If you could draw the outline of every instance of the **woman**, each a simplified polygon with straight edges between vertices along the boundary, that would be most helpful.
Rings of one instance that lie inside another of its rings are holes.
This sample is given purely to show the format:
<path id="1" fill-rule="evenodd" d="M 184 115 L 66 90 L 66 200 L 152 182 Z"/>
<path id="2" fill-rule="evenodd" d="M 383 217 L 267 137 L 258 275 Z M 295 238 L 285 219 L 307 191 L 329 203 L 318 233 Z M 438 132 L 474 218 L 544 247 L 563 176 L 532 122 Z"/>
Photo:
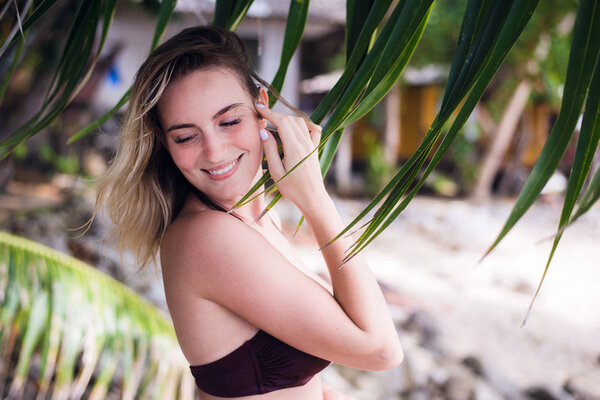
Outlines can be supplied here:
<path id="1" fill-rule="evenodd" d="M 317 373 L 332 362 L 363 369 L 380 370 L 398 366 L 403 356 L 397 335 L 378 284 L 360 255 L 338 269 L 350 239 L 339 239 L 321 251 L 331 277 L 331 287 L 301 265 L 282 232 L 272 210 L 255 223 L 266 204 L 262 195 L 230 214 L 226 213 L 262 176 L 263 150 L 272 176 L 276 181 L 318 145 L 321 128 L 306 119 L 269 110 L 267 90 L 256 86 L 242 42 L 235 34 L 219 28 L 208 26 L 186 29 L 157 48 L 141 66 L 136 76 L 117 154 L 99 187 L 97 204 L 105 206 L 115 224 L 114 234 L 121 249 L 134 252 L 143 268 L 159 252 L 167 302 L 179 342 L 203 399 L 231 398 L 300 399 L 344 398 L 322 384 Z M 282 195 L 300 208 L 319 246 L 324 245 L 345 226 L 324 187 L 316 152 L 277 185 Z M 266 129 L 268 121 L 277 128 L 284 150 L 283 160 L 279 155 L 276 138 Z"/>

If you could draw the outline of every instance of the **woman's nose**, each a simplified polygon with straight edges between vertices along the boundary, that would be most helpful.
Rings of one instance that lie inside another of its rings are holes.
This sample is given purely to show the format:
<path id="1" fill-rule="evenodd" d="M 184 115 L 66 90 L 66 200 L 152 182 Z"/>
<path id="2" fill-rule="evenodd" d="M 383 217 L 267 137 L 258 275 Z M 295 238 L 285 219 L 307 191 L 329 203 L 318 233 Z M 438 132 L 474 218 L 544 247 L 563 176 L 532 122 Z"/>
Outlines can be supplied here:
<path id="1" fill-rule="evenodd" d="M 205 160 L 212 163 L 217 163 L 222 162 L 225 155 L 225 144 L 223 138 L 217 134 L 213 133 L 208 134 L 204 135 L 203 142 L 203 155 Z"/>

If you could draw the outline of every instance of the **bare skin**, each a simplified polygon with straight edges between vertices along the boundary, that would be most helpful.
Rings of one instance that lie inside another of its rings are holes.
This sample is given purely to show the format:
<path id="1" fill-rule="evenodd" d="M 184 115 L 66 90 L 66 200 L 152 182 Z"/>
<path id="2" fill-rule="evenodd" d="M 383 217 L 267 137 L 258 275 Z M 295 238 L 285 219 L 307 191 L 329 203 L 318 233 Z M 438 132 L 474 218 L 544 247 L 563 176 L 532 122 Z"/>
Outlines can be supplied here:
<path id="1" fill-rule="evenodd" d="M 187 200 L 181 212 L 163 238 L 160 253 L 167 301 L 181 348 L 191 365 L 201 365 L 221 358 L 240 346 L 260 329 L 305 352 L 334 362 L 356 368 L 378 370 L 394 367 L 402 361 L 402 352 L 395 329 L 379 287 L 362 257 L 355 257 L 341 269 L 337 268 L 351 242 L 347 239 L 339 240 L 322 251 L 332 282 L 331 287 L 306 269 L 293 254 L 292 248 L 269 216 L 253 223 L 266 204 L 263 196 L 236 210 L 242 221 L 222 212 L 210 210 L 192 194 Z M 175 163 L 190 182 L 217 203 L 226 208 L 233 206 L 261 176 L 260 166 L 264 149 L 272 176 L 277 180 L 318 144 L 321 129 L 299 118 L 255 106 L 268 104 L 264 89 L 258 99 L 251 99 L 235 75 L 222 67 L 192 72 L 170 84 L 159 103 L 159 113 L 163 130 L 167 131 L 167 148 Z M 278 184 L 279 192 L 297 206 L 305 217 L 319 245 L 324 245 L 345 226 L 323 185 L 316 153 Z M 307 385 L 244 398 L 277 399 L 345 399 L 343 395 L 323 385 L 317 374 Z M 285 158 L 279 159 L 276 142 L 271 135 L 263 142 L 257 132 L 266 126 L 267 120 L 277 127 L 284 146 Z M 201 392 L 202 399 L 218 398 Z M 259 121 L 256 111 L 264 118 Z"/>

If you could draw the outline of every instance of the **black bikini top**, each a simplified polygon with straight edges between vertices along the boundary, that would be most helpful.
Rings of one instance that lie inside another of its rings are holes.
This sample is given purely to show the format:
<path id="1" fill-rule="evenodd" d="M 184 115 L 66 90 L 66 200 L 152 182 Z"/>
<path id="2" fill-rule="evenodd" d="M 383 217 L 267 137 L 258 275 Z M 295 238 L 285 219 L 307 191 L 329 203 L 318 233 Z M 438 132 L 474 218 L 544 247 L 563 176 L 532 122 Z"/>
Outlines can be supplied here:
<path id="1" fill-rule="evenodd" d="M 211 395 L 223 397 L 239 397 L 266 393 L 286 388 L 301 386 L 309 382 L 312 377 L 330 364 L 330 362 L 303 352 L 283 342 L 263 331 L 259 330 L 256 335 L 229 354 L 215 361 L 203 365 L 189 366 L 199 389 Z"/>

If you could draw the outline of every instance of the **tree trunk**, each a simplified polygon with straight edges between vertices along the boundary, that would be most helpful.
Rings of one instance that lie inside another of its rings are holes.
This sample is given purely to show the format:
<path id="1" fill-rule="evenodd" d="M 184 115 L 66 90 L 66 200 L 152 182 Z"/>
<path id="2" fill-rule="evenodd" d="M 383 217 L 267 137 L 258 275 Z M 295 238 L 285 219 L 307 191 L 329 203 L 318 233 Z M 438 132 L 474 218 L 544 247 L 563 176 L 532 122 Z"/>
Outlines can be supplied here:
<path id="1" fill-rule="evenodd" d="M 504 155 L 512 139 L 521 116 L 525 108 L 531 89 L 531 83 L 526 78 L 520 82 L 511 99 L 502 117 L 496 134 L 484 158 L 472 195 L 475 200 L 482 200 L 490 196 L 491 192 L 491 186 L 494 178 L 499 169 Z"/>
<path id="2" fill-rule="evenodd" d="M 353 123 L 345 128 L 344 132 L 341 139 L 340 144 L 336 153 L 334 167 L 336 188 L 341 195 L 348 195 L 352 193 L 352 143 Z"/>
<path id="3" fill-rule="evenodd" d="M 400 100 L 400 89 L 399 84 L 395 84 L 386 97 L 385 102 L 385 124 L 384 141 L 385 161 L 390 165 L 395 166 L 396 164 L 401 132 L 401 126 L 400 111 L 401 107 Z"/>

